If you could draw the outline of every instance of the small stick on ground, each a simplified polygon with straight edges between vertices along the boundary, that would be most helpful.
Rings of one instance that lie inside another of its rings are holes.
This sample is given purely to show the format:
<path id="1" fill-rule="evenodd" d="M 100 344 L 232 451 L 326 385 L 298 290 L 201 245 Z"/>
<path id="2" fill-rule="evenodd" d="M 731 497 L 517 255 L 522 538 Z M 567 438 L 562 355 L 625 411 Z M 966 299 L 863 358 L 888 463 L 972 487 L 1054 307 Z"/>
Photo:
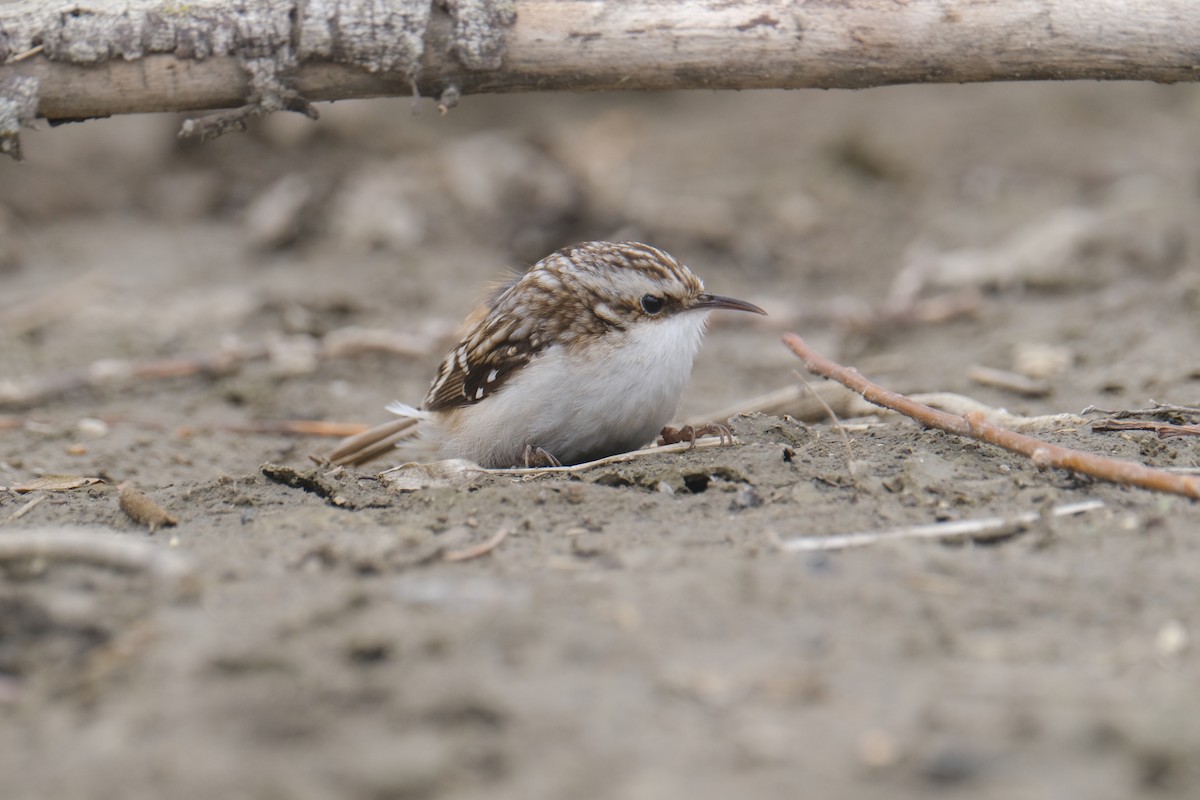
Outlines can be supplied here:
<path id="1" fill-rule="evenodd" d="M 852 443 L 846 429 L 831 406 L 815 390 L 805 377 L 798 372 L 794 373 L 808 391 L 824 408 L 831 424 L 838 433 L 845 449 L 847 470 L 853 480 L 857 480 Z"/>
<path id="2" fill-rule="evenodd" d="M 442 560 L 450 562 L 459 562 L 474 559 L 486 555 L 491 552 L 503 542 L 511 532 L 510 527 L 501 527 L 492 537 L 485 541 L 473 546 L 443 553 Z"/>
<path id="3" fill-rule="evenodd" d="M 1011 529 L 1020 530 L 1042 518 L 1042 512 L 1032 510 L 1005 517 L 994 517 L 927 524 L 879 531 L 832 535 L 804 536 L 785 540 L 779 543 L 779 548 L 785 552 L 804 552 L 838 550 L 864 546 L 888 540 L 916 538 L 942 539 L 946 538 L 992 536 Z M 1047 514 L 1052 517 L 1074 515 L 1102 508 L 1105 504 L 1097 499 L 1053 507 Z"/>
<path id="4" fill-rule="evenodd" d="M 5 64 L 15 64 L 37 55 L 44 51 L 44 45 L 40 44 L 36 46 L 17 54 L 11 56 L 6 60 Z"/>
<path id="5" fill-rule="evenodd" d="M 870 402 L 899 412 L 925 426 L 995 445 L 1027 457 L 1039 468 L 1053 467 L 1091 476 L 1101 480 L 1200 499 L 1200 481 L 1194 477 L 1172 473 L 1140 464 L 1062 447 L 988 423 L 980 413 L 958 416 L 938 411 L 871 382 L 855 370 L 836 363 L 815 352 L 797 335 L 789 333 L 783 336 L 783 343 L 803 360 L 809 371 L 837 381 L 859 393 Z"/>
<path id="6" fill-rule="evenodd" d="M 8 521 L 14 521 L 20 519 L 26 515 L 46 499 L 50 495 L 42 494 L 35 497 L 27 502 L 9 516 Z"/>

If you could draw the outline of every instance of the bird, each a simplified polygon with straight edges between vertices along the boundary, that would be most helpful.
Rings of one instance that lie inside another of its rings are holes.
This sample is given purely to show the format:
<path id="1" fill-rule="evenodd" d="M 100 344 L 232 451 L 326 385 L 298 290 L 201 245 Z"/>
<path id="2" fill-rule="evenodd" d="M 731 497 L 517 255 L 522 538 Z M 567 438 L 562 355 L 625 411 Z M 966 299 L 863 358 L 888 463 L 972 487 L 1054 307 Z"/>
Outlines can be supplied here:
<path id="1" fill-rule="evenodd" d="M 701 344 L 710 312 L 721 309 L 766 314 L 753 303 L 706 292 L 703 282 L 686 266 L 661 249 L 638 242 L 589 241 L 559 249 L 500 286 L 465 320 L 462 339 L 445 357 L 419 409 L 396 401 L 387 408 L 399 418 L 343 440 L 326 460 L 336 466 L 358 466 L 387 453 L 414 436 L 432 445 L 441 458 L 465 459 L 486 468 L 577 464 L 636 449 L 652 441 L 675 414 Z"/>

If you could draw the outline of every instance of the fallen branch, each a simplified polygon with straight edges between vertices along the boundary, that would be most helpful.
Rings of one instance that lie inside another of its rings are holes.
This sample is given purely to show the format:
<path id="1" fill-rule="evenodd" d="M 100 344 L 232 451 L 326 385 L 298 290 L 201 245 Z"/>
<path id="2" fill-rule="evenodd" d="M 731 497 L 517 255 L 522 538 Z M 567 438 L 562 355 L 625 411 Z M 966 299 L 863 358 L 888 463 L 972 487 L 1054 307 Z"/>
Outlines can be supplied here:
<path id="1" fill-rule="evenodd" d="M 29 0 L 0 6 L 0 149 L 17 155 L 19 129 L 37 117 L 62 120 L 154 111 L 236 109 L 185 123 L 185 131 L 205 137 L 240 126 L 250 117 L 280 109 L 313 114 L 311 102 L 420 93 L 449 108 L 460 95 L 483 92 L 767 88 L 856 88 L 904 83 L 1092 79 L 1195 81 L 1200 5 L 1191 0 L 1146 0 L 1140 3 L 1096 3 L 1091 0 L 1008 0 L 1002 3 L 965 0 L 868 0 L 795 4 L 765 0 L 713 3 L 638 0 L 598 3 L 587 0 L 256 0 L 232 4 L 221 0 L 128 0 L 80 5 L 72 0 Z"/>
<path id="2" fill-rule="evenodd" d="M 1007 532 L 1019 532 L 1046 516 L 1055 517 L 1075 515 L 1102 508 L 1105 504 L 1097 499 L 1057 506 L 1044 513 L 1032 510 L 1005 517 L 1001 516 L 969 520 L 960 520 L 913 526 L 880 531 L 830 535 L 821 535 L 797 537 L 779 542 L 779 549 L 785 552 L 804 552 L 838 550 L 864 546 L 895 539 L 942 539 L 963 537 L 992 539 Z"/>
<path id="3" fill-rule="evenodd" d="M 1053 467 L 1091 476 L 1101 480 L 1200 499 L 1200 480 L 1190 476 L 1173 473 L 1140 464 L 1062 447 L 991 424 L 978 411 L 961 416 L 938 411 L 871 382 L 855 370 L 838 364 L 811 350 L 799 336 L 790 333 L 783 335 L 783 343 L 803 360 L 809 371 L 837 381 L 860 394 L 869 402 L 897 411 L 925 426 L 995 445 L 1027 457 L 1039 468 Z"/>

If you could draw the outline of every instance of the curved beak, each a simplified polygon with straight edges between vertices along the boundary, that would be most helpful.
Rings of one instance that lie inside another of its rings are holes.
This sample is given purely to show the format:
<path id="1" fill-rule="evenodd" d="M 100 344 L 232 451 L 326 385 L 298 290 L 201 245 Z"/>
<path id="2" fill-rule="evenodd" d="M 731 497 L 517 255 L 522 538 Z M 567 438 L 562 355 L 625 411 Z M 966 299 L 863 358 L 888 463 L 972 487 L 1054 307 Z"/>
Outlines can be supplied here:
<path id="1" fill-rule="evenodd" d="M 749 312 L 766 315 L 765 311 L 759 307 L 748 302 L 724 296 L 702 293 L 697 297 L 695 302 L 690 306 L 688 310 L 709 309 L 724 309 Z"/>

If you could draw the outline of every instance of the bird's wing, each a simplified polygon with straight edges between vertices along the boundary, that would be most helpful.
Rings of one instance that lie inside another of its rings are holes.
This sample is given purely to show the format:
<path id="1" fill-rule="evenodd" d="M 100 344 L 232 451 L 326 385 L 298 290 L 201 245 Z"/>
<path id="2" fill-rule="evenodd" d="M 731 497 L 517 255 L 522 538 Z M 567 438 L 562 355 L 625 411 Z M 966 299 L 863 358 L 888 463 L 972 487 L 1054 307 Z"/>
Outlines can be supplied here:
<path id="1" fill-rule="evenodd" d="M 498 306 L 446 356 L 422 406 L 425 411 L 440 411 L 472 405 L 481 401 L 501 388 L 514 373 L 523 367 L 544 348 L 547 340 L 537 319 L 527 315 L 514 315 Z"/>

